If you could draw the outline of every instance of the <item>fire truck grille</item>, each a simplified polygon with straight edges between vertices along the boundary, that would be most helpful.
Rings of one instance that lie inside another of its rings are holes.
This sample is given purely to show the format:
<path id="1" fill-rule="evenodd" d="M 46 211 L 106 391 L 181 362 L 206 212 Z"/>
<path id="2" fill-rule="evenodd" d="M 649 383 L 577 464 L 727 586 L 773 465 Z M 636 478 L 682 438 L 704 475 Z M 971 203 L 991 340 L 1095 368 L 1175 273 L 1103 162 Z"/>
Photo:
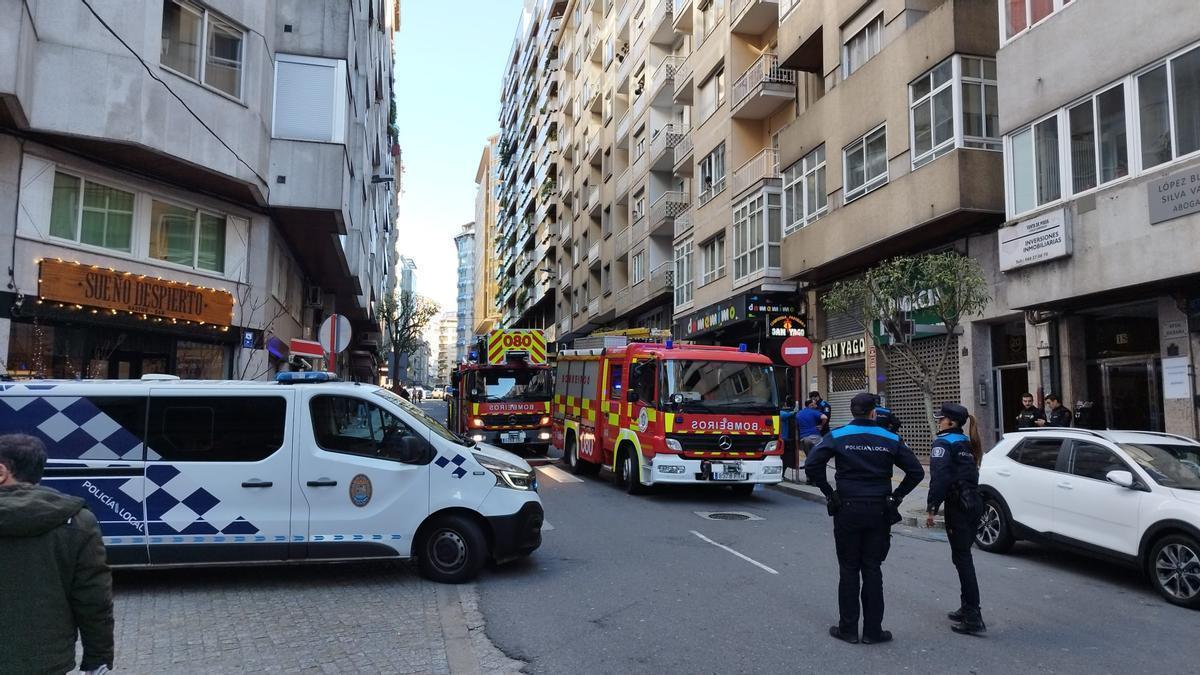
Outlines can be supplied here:
<path id="1" fill-rule="evenodd" d="M 751 453 L 760 456 L 766 443 L 776 438 L 775 436 L 719 435 L 715 434 L 689 435 L 672 434 L 668 436 L 680 442 L 682 449 L 682 456 L 687 457 L 709 457 L 727 453 L 736 453 L 740 455 Z M 729 447 L 722 447 L 723 441 Z"/>
<path id="2" fill-rule="evenodd" d="M 484 426 L 491 428 L 518 427 L 529 427 L 538 426 L 540 419 L 545 415 L 539 414 L 499 414 L 497 415 L 483 415 Z"/>

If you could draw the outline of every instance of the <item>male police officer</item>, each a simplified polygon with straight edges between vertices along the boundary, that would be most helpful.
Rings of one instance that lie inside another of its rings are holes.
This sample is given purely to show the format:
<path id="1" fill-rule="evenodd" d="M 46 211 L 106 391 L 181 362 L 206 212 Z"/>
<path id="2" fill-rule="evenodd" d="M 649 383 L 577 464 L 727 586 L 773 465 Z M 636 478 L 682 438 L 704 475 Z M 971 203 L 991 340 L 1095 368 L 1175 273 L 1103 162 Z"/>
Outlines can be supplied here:
<path id="1" fill-rule="evenodd" d="M 839 598 L 840 622 L 829 629 L 831 637 L 858 644 L 860 574 L 862 582 L 862 643 L 867 644 L 891 641 L 892 635 L 881 627 L 884 610 L 881 566 L 890 548 L 890 526 L 899 520 L 898 505 L 924 478 L 924 470 L 912 452 L 896 434 L 881 427 L 875 420 L 877 398 L 873 394 L 861 393 L 852 398 L 850 407 L 854 420 L 849 424 L 835 429 L 817 445 L 805 465 L 809 484 L 818 487 L 826 497 L 828 511 L 834 518 L 835 544 L 840 567 Z M 826 477 L 826 466 L 830 459 L 836 459 L 835 492 Z M 893 491 L 891 480 L 894 466 L 899 466 L 905 473 L 903 481 Z"/>

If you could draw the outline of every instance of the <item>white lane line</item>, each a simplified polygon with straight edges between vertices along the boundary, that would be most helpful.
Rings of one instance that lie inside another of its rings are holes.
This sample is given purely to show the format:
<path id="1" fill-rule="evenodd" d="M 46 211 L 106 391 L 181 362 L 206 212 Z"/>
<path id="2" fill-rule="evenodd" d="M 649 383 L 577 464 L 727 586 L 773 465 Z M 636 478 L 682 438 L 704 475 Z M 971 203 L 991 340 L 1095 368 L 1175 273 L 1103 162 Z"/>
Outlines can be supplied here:
<path id="1" fill-rule="evenodd" d="M 751 558 L 729 547 L 712 540 L 695 530 L 689 531 L 702 540 L 726 551 L 756 566 L 773 575 L 779 575 L 778 571 Z"/>
<path id="2" fill-rule="evenodd" d="M 560 483 L 580 483 L 584 480 L 568 473 L 557 467 L 546 465 L 536 467 L 536 470 L 544 476 Z"/>
<path id="3" fill-rule="evenodd" d="M 555 529 L 553 525 L 552 525 L 547 521 L 543 520 L 542 531 L 550 531 Z"/>

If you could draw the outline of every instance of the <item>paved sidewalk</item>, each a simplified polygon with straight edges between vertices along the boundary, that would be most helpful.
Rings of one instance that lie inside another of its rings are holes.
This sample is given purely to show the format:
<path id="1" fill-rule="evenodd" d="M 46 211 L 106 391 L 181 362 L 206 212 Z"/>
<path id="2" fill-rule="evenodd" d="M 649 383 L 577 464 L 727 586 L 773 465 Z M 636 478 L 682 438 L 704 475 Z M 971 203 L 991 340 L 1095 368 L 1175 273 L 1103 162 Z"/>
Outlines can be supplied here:
<path id="1" fill-rule="evenodd" d="M 901 524 L 911 527 L 926 528 L 926 504 L 929 482 L 929 469 L 926 464 L 924 479 L 905 499 L 901 505 L 901 512 L 904 518 Z M 818 489 L 794 478 L 790 470 L 786 479 L 774 488 L 805 499 L 823 504 L 827 501 Z M 940 513 L 934 520 L 934 529 L 944 529 L 944 518 Z M 827 475 L 831 485 L 835 485 L 835 469 L 831 466 L 827 466 Z M 896 468 L 892 480 L 894 484 L 899 484 L 904 476 L 903 472 Z M 801 471 L 801 479 L 803 479 L 803 471 Z"/>

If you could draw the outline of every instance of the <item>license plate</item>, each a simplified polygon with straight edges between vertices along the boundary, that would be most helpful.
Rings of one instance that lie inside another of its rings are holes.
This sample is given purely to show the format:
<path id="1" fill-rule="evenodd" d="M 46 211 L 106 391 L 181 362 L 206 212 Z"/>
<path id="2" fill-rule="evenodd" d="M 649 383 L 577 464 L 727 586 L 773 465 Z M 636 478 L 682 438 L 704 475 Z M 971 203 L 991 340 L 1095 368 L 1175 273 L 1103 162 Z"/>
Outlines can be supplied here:
<path id="1" fill-rule="evenodd" d="M 525 432 L 521 431 L 514 431 L 512 432 L 505 432 L 501 434 L 501 443 L 521 443 L 525 442 Z"/>
<path id="2" fill-rule="evenodd" d="M 711 480 L 733 481 L 746 480 L 748 477 L 748 473 L 742 471 L 742 464 L 735 462 L 727 462 L 729 463 L 717 464 L 714 463 L 711 467 Z"/>
<path id="3" fill-rule="evenodd" d="M 715 481 L 743 481 L 748 479 L 748 473 L 744 472 L 726 472 L 724 473 L 715 473 L 711 474 L 711 479 Z"/>

